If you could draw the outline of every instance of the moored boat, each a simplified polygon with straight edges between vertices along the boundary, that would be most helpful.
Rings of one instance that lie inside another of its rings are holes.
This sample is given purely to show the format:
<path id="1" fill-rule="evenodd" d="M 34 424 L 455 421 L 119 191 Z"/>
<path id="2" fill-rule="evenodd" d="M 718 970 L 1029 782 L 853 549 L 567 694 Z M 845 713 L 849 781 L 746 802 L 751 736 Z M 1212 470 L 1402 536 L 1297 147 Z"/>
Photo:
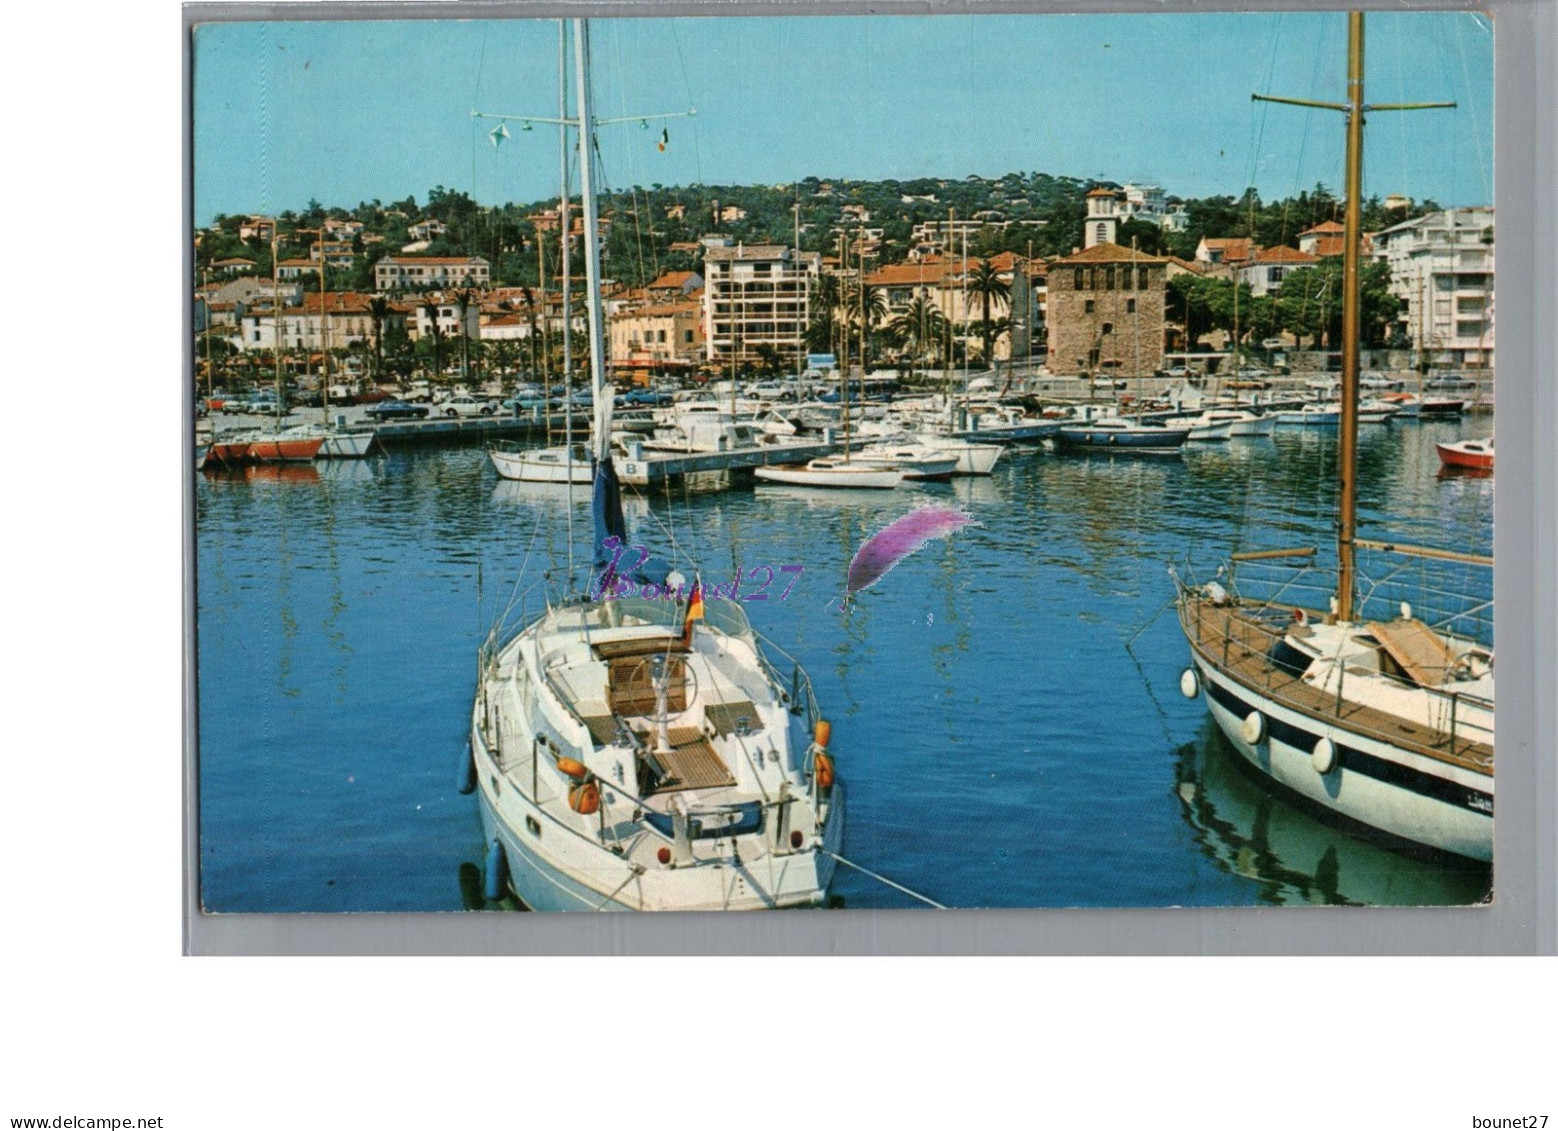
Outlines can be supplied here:
<path id="1" fill-rule="evenodd" d="M 316 458 L 324 442 L 323 435 L 311 430 L 282 429 L 257 434 L 250 440 L 246 458 L 251 463 L 309 462 Z"/>
<path id="2" fill-rule="evenodd" d="M 1179 452 L 1189 437 L 1190 429 L 1184 426 L 1175 427 L 1148 421 L 1133 421 L 1115 417 L 1101 417 L 1096 419 L 1060 425 L 1054 433 L 1058 447 L 1070 450 L 1099 450 L 1159 454 Z"/>
<path id="3" fill-rule="evenodd" d="M 780 464 L 754 468 L 754 476 L 765 481 L 797 486 L 857 489 L 890 489 L 898 486 L 905 478 L 903 471 L 896 467 L 866 465 L 829 457 L 810 460 L 804 464 Z"/>
<path id="4" fill-rule="evenodd" d="M 590 453 L 584 444 L 575 444 L 569 447 L 523 448 L 511 441 L 496 441 L 487 448 L 487 454 L 496 472 L 505 479 L 523 482 L 567 484 L 590 484 L 593 476 Z"/>
<path id="5" fill-rule="evenodd" d="M 481 648 L 468 751 L 461 764 L 460 789 L 476 793 L 488 848 L 484 895 L 494 901 L 510 893 L 534 910 L 735 910 L 825 905 L 843 836 L 843 791 L 829 747 L 832 731 L 798 662 L 781 675 L 739 604 L 643 554 L 626 554 L 625 524 L 610 446 L 611 399 L 606 396 L 598 234 L 593 183 L 594 128 L 587 77 L 588 22 L 574 19 L 576 85 L 590 362 L 595 417 L 592 438 L 593 577 L 590 586 L 551 598 L 543 611 L 514 628 L 499 620 Z"/>
<path id="6" fill-rule="evenodd" d="M 1492 437 L 1484 439 L 1470 439 L 1447 443 L 1437 443 L 1436 447 L 1440 460 L 1447 467 L 1492 471 L 1494 467 L 1494 441 Z"/>
<path id="7" fill-rule="evenodd" d="M 869 445 L 850 454 L 851 465 L 878 468 L 894 468 L 900 471 L 905 479 L 934 480 L 949 479 L 956 471 L 959 461 L 959 455 L 912 443 L 888 443 Z"/>
<path id="8" fill-rule="evenodd" d="M 1216 579 L 1197 586 L 1175 575 L 1179 621 L 1190 648 L 1191 666 L 1181 675 L 1181 691 L 1189 698 L 1203 697 L 1215 722 L 1246 761 L 1272 781 L 1331 812 L 1404 841 L 1483 861 L 1493 856 L 1494 667 L 1492 646 L 1451 629 L 1474 609 L 1491 610 L 1491 587 L 1458 595 L 1466 604 L 1431 625 L 1403 601 L 1396 616 L 1365 612 L 1368 596 L 1360 594 L 1357 553 L 1360 549 L 1491 568 L 1491 557 L 1444 548 L 1407 546 L 1357 538 L 1357 495 L 1363 83 L 1363 14 L 1349 13 L 1349 116 L 1343 282 L 1343 354 L 1337 470 L 1336 579 L 1327 609 L 1292 603 L 1302 583 L 1294 570 L 1316 555 L 1313 547 L 1235 553 Z M 1277 562 L 1284 564 L 1280 581 L 1263 597 L 1237 576 L 1243 566 Z M 1443 601 L 1450 586 L 1424 583 L 1424 596 Z"/>

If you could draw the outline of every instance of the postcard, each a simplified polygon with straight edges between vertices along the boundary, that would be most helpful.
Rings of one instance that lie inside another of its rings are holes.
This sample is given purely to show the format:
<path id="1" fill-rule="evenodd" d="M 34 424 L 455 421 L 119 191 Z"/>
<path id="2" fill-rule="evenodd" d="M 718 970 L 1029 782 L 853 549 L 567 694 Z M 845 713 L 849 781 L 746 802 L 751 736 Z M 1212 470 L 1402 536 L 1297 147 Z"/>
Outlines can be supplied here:
<path id="1" fill-rule="evenodd" d="M 198 894 L 204 913 L 655 911 L 1481 905 L 1494 901 L 1493 515 L 1496 346 L 1492 24 L 1477 12 L 1184 14 L 285 20 L 219 18 L 193 26 L 191 367 Z"/>

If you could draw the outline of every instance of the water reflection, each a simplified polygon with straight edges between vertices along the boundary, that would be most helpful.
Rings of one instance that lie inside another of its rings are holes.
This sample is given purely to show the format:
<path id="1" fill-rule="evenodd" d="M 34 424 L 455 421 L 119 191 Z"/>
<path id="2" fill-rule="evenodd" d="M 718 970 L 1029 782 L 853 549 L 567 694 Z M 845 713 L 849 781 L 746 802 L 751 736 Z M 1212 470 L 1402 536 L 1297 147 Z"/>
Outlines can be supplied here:
<path id="1" fill-rule="evenodd" d="M 1185 819 L 1203 853 L 1225 871 L 1255 884 L 1260 902 L 1280 905 L 1303 904 L 1395 905 L 1400 906 L 1467 905 L 1484 901 L 1491 894 L 1491 871 L 1487 866 L 1381 839 L 1362 827 L 1338 825 L 1333 817 L 1316 814 L 1299 802 L 1274 795 L 1269 783 L 1255 777 L 1209 718 L 1195 740 L 1178 749 L 1174 784 Z"/>

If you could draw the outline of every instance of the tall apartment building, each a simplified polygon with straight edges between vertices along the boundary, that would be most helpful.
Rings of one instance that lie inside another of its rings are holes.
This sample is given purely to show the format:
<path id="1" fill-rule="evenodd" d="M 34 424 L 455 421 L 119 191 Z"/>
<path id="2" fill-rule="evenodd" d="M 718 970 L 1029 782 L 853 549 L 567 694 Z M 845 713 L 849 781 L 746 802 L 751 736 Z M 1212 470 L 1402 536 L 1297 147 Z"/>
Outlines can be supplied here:
<path id="1" fill-rule="evenodd" d="M 742 245 L 720 240 L 704 240 L 704 276 L 705 284 L 703 304 L 704 333 L 708 360 L 754 359 L 759 346 L 769 345 L 793 363 L 804 350 L 803 338 L 809 322 L 809 299 L 821 271 L 821 256 L 811 252 L 799 253 L 783 245 Z"/>
<path id="2" fill-rule="evenodd" d="M 1404 302 L 1397 327 L 1431 365 L 1492 367 L 1494 355 L 1494 209 L 1480 207 L 1440 211 L 1393 226 L 1371 236 L 1372 256 L 1390 265 L 1392 292 Z"/>

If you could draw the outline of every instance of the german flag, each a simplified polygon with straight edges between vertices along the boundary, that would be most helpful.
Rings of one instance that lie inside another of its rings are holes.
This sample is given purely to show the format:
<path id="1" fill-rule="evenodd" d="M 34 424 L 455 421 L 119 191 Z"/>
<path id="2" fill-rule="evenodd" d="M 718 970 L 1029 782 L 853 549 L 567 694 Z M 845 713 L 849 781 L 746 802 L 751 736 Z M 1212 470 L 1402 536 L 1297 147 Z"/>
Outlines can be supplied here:
<path id="1" fill-rule="evenodd" d="M 682 646 L 690 649 L 692 637 L 694 621 L 704 619 L 704 604 L 701 586 L 701 582 L 695 581 L 688 605 L 682 633 Z"/>

